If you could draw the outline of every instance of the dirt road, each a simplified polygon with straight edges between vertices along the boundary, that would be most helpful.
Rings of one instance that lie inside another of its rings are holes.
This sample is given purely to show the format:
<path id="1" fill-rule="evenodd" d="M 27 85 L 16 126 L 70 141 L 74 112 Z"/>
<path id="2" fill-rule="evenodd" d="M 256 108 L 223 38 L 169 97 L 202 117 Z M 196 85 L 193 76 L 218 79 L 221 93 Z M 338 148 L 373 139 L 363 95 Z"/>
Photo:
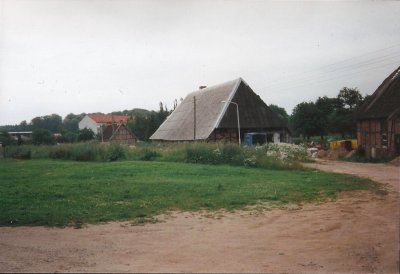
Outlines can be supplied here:
<path id="1" fill-rule="evenodd" d="M 132 226 L 128 223 L 113 223 L 86 227 L 82 229 L 66 228 L 22 227 L 13 228 L 5 227 L 0 228 L 0 271 L 88 272 L 288 272 L 295 273 L 354 272 L 399 273 L 399 166 L 353 164 L 337 162 L 319 162 L 311 166 L 337 172 L 359 174 L 390 185 L 388 196 L 377 196 L 365 191 L 342 193 L 336 201 L 322 204 L 309 204 L 301 207 L 291 206 L 285 209 L 266 210 L 261 215 L 253 211 L 230 213 L 214 214 L 214 218 L 205 217 L 204 214 L 176 213 L 159 223 L 140 226 Z"/>

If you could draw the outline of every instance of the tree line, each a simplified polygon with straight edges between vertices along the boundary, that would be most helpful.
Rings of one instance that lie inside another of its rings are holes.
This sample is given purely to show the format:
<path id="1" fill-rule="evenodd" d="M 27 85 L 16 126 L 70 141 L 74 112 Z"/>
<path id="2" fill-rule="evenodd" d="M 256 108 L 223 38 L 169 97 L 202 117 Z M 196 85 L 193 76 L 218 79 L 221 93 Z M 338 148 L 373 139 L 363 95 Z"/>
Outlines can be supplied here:
<path id="1" fill-rule="evenodd" d="M 302 102 L 295 107 L 289 119 L 289 124 L 295 135 L 299 136 L 300 135 L 306 138 L 313 136 L 320 136 L 322 140 L 326 135 L 333 134 L 340 134 L 343 138 L 347 137 L 354 138 L 356 137 L 356 131 L 357 123 L 356 116 L 359 109 L 364 102 L 369 100 L 370 96 L 363 97 L 357 88 L 351 88 L 345 87 L 341 89 L 336 97 L 330 98 L 326 96 L 320 97 L 314 102 Z"/>
<path id="2" fill-rule="evenodd" d="M 322 140 L 326 135 L 333 134 L 341 134 L 343 138 L 348 137 L 355 137 L 356 131 L 356 114 L 361 105 L 367 100 L 369 100 L 370 96 L 363 97 L 357 88 L 351 88 L 345 87 L 341 89 L 336 97 L 331 97 L 324 96 L 319 98 L 313 102 L 302 102 L 296 105 L 291 115 L 288 115 L 285 109 L 273 104 L 269 105 L 270 109 L 288 124 L 294 136 L 300 136 L 307 138 L 314 136 L 320 136 Z M 86 115 L 85 113 L 77 114 L 70 113 L 63 120 L 60 115 L 54 114 L 34 118 L 28 123 L 24 120 L 18 125 L 12 125 L 0 126 L 0 142 L 7 143 L 11 142 L 9 137 L 6 132 L 13 131 L 33 131 L 33 144 L 49 144 L 57 142 L 66 142 L 70 143 L 80 141 L 85 141 L 97 138 L 93 132 L 87 129 L 79 130 L 78 123 Z M 152 111 L 136 108 L 131 110 L 117 111 L 109 113 L 115 115 L 129 115 L 135 117 L 134 119 L 129 121 L 127 125 L 135 134 L 140 141 L 148 141 L 150 137 L 158 128 L 177 105 L 176 99 L 172 110 L 168 110 L 166 105 L 160 102 L 158 111 Z M 61 133 L 56 139 L 54 133 Z M 95 114 L 104 114 L 99 112 Z"/>
<path id="3" fill-rule="evenodd" d="M 95 135 L 93 131 L 89 129 L 85 129 L 79 130 L 79 122 L 87 113 L 76 114 L 70 113 L 63 120 L 60 115 L 56 114 L 47 115 L 33 118 L 30 122 L 24 121 L 17 125 L 10 125 L 0 126 L 0 142 L 7 145 L 14 144 L 20 144 L 23 140 L 13 140 L 7 132 L 15 132 L 32 131 L 32 144 L 39 144 L 69 143 L 92 140 L 100 137 Z M 148 141 L 150 136 L 154 133 L 161 124 L 172 111 L 168 109 L 166 105 L 160 102 L 158 111 L 152 111 L 136 108 L 131 110 L 117 111 L 108 114 L 117 115 L 129 115 L 135 117 L 126 124 L 135 134 L 139 140 Z M 98 112 L 94 114 L 102 114 L 104 113 Z M 174 108 L 177 106 L 174 101 Z"/>

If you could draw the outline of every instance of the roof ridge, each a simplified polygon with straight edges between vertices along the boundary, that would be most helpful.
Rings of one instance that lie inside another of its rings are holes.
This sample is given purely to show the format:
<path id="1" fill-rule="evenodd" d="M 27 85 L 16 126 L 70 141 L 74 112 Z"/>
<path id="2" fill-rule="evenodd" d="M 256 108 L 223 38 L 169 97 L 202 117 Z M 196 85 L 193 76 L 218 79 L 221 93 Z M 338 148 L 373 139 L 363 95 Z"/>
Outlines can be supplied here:
<path id="1" fill-rule="evenodd" d="M 399 76 L 400 68 L 400 67 L 399 67 L 390 74 L 378 87 L 373 94 L 374 98 L 370 101 L 363 111 L 364 112 L 366 112 L 371 109 L 372 106 L 380 99 L 392 82 L 396 80 L 397 76 Z M 376 92 L 376 96 L 375 94 Z"/>
<path id="2" fill-rule="evenodd" d="M 236 93 L 240 84 L 243 80 L 240 76 L 236 81 L 235 85 L 232 90 L 228 98 L 225 103 L 223 108 L 214 126 L 214 128 L 218 128 L 219 125 L 229 105 L 229 101 L 230 103 Z"/>

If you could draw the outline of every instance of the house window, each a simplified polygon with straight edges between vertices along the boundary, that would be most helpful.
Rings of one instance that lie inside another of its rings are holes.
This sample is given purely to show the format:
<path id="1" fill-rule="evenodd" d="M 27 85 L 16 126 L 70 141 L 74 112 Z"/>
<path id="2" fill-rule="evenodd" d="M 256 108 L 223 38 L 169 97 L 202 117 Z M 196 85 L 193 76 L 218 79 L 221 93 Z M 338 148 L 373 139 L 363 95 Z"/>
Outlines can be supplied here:
<path id="1" fill-rule="evenodd" d="M 382 147 L 387 147 L 388 142 L 387 138 L 388 122 L 386 119 L 382 119 L 381 122 L 381 143 Z"/>

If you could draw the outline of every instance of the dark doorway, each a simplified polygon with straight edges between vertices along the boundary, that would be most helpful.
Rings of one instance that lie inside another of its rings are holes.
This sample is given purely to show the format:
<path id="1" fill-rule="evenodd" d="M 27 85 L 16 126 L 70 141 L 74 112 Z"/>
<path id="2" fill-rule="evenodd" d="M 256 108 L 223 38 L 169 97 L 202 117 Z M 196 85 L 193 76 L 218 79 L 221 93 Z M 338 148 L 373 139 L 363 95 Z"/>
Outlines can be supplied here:
<path id="1" fill-rule="evenodd" d="M 394 141 L 395 145 L 396 155 L 399 155 L 400 153 L 400 134 L 395 134 L 395 143 Z"/>

